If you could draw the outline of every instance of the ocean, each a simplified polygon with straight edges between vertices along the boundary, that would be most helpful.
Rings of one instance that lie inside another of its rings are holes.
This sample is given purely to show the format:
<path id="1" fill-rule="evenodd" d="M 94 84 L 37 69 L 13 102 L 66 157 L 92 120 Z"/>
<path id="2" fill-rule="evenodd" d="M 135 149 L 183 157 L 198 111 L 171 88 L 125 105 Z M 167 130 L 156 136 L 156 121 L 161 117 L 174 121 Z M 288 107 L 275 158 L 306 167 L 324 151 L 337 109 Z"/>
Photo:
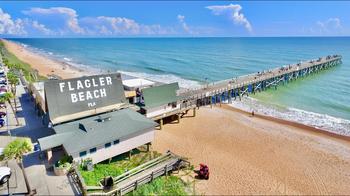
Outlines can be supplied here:
<path id="1" fill-rule="evenodd" d="M 188 88 L 195 88 L 206 82 L 213 82 L 298 62 L 332 54 L 339 54 L 343 56 L 343 63 L 331 69 L 309 77 L 292 82 L 285 86 L 281 86 L 276 90 L 270 90 L 259 93 L 241 102 L 234 102 L 233 105 L 248 110 L 253 110 L 268 115 L 291 120 L 321 128 L 345 135 L 350 135 L 350 85 L 349 81 L 350 71 L 350 37 L 297 37 L 293 38 L 122 38 L 86 39 L 12 39 L 12 41 L 19 42 L 29 49 L 57 60 L 63 61 L 78 67 L 89 68 L 97 72 L 118 71 L 131 75 L 150 79 L 162 82 L 171 82 L 178 81 L 181 87 Z"/>

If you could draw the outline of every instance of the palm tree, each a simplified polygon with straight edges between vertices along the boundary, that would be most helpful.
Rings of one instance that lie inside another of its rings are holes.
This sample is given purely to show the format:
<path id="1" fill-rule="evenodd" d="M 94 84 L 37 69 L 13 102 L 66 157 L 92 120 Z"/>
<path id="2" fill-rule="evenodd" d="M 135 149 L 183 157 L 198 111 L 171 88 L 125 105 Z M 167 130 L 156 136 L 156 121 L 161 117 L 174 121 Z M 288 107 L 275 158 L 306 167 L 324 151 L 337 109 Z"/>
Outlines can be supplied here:
<path id="1" fill-rule="evenodd" d="M 24 169 L 22 159 L 23 159 L 23 155 L 33 150 L 33 145 L 30 139 L 31 138 L 16 138 L 16 139 L 9 143 L 5 148 L 3 152 L 4 159 L 8 160 L 13 159 L 15 159 L 22 170 Z M 31 189 L 25 172 L 23 172 L 25 182 L 28 189 L 28 192 L 31 193 Z"/>
<path id="2" fill-rule="evenodd" d="M 8 102 L 10 105 L 15 117 L 16 121 L 16 126 L 20 125 L 19 124 L 19 122 L 17 116 L 13 107 L 11 103 L 11 99 L 14 97 L 12 93 L 10 92 L 6 92 L 6 93 L 0 96 L 0 102 L 4 102 L 2 103 Z"/>
<path id="3" fill-rule="evenodd" d="M 16 113 L 17 111 L 17 107 L 16 103 L 17 105 L 16 96 L 16 87 L 18 83 L 19 79 L 17 75 L 11 70 L 7 73 L 7 79 L 11 87 L 11 91 L 14 96 L 13 95 L 15 110 Z"/>
<path id="4" fill-rule="evenodd" d="M 22 159 L 23 154 L 25 154 L 33 150 L 33 145 L 30 139 L 28 138 L 17 138 L 8 144 L 5 148 L 3 152 L 4 156 L 4 158 L 8 160 L 12 159 L 16 159 L 17 161 L 21 161 Z"/>

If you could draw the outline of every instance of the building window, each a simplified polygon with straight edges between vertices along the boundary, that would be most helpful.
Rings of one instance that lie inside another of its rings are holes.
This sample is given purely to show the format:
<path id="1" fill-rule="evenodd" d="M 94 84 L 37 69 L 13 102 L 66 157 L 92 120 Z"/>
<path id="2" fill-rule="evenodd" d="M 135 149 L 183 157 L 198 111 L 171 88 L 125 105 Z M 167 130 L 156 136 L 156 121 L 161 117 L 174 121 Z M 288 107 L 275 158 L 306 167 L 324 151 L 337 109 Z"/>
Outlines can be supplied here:
<path id="1" fill-rule="evenodd" d="M 114 145 L 119 144 L 119 138 L 118 140 L 114 140 L 113 143 Z"/>
<path id="2" fill-rule="evenodd" d="M 96 152 L 97 148 L 96 150 L 96 146 L 95 148 L 91 148 L 90 151 L 91 154 Z"/>
<path id="3" fill-rule="evenodd" d="M 87 152 L 85 151 L 83 151 L 78 154 L 80 155 L 78 156 L 83 157 L 87 155 Z"/>
<path id="4" fill-rule="evenodd" d="M 105 148 L 107 148 L 111 147 L 111 142 L 105 144 Z"/>

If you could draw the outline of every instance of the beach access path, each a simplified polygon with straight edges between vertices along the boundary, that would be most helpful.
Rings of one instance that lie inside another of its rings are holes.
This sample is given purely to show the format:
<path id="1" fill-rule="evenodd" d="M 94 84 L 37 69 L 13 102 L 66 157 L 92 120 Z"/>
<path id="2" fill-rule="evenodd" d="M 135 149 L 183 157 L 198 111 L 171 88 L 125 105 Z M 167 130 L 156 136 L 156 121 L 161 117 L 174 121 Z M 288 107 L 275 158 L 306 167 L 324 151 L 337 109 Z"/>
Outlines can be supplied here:
<path id="1" fill-rule="evenodd" d="M 214 195 L 231 194 L 305 194 L 309 195 L 320 194 L 350 194 L 350 141 L 334 137 L 300 127 L 282 123 L 251 116 L 243 112 L 238 112 L 226 104 L 221 107 L 201 107 L 198 111 L 196 117 L 184 117 L 179 124 L 175 123 L 165 124 L 164 129 L 157 131 L 152 150 L 163 152 L 170 150 L 176 154 L 188 157 L 190 162 L 198 168 L 198 163 L 206 163 L 210 169 L 210 180 L 197 180 L 195 186 L 198 194 Z"/>

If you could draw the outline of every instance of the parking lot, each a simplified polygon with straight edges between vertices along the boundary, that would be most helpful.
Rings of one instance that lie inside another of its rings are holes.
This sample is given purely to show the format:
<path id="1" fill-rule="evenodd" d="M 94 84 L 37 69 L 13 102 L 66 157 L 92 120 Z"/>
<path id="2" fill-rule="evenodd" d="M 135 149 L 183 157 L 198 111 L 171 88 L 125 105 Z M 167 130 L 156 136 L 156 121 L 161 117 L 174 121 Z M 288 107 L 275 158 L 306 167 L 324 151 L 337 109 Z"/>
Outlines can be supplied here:
<path id="1" fill-rule="evenodd" d="M 16 137 L 28 137 L 32 140 L 33 144 L 37 144 L 37 139 L 43 137 L 53 134 L 53 131 L 42 124 L 42 118 L 38 116 L 34 108 L 34 104 L 31 99 L 31 97 L 26 91 L 20 81 L 16 88 L 16 104 L 15 113 L 9 103 L 3 103 L 7 107 L 0 108 L 0 112 L 2 111 L 7 114 L 4 118 L 5 124 L 0 129 L 0 148 L 3 148 Z M 36 151 L 23 156 L 23 167 L 29 183 L 29 187 L 33 192 L 33 190 L 39 195 L 49 195 L 53 193 L 61 195 L 78 195 L 80 194 L 75 187 L 75 185 L 68 176 L 55 176 L 52 170 L 48 165 L 47 161 L 41 158 L 40 151 Z M 24 179 L 23 172 L 15 160 L 7 163 L 2 161 L 2 164 L 11 168 L 12 175 L 9 180 L 9 190 L 6 185 L 0 187 L 0 195 L 17 194 L 24 194 L 28 192 Z M 18 125 L 15 116 L 16 113 L 18 120 Z M 14 100 L 11 100 L 14 108 Z M 6 72 L 6 67 L 4 71 Z"/>
<path id="2" fill-rule="evenodd" d="M 14 160 L 11 160 L 7 162 L 1 162 L 1 166 L 4 167 L 9 167 L 11 170 L 11 176 L 7 184 L 0 185 L 0 195 L 20 194 L 25 194 L 28 192 L 27 187 L 25 181 L 24 174 L 18 163 Z"/>

